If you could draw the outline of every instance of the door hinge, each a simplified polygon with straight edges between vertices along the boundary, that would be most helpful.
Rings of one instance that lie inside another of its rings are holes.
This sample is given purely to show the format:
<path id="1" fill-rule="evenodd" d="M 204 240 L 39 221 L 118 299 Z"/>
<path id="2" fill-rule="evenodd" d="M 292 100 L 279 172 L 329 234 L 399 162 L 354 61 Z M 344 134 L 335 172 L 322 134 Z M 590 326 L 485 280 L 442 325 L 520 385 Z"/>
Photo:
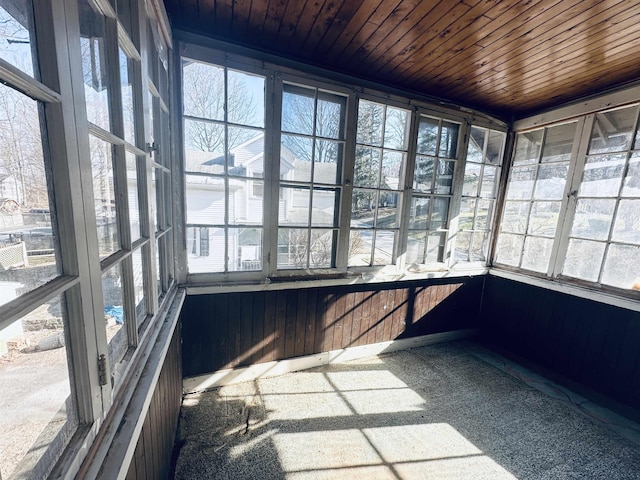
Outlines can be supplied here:
<path id="1" fill-rule="evenodd" d="M 106 358 L 105 354 L 100 354 L 98 360 L 98 365 L 99 383 L 102 387 L 103 386 L 107 384 L 107 371 Z"/>

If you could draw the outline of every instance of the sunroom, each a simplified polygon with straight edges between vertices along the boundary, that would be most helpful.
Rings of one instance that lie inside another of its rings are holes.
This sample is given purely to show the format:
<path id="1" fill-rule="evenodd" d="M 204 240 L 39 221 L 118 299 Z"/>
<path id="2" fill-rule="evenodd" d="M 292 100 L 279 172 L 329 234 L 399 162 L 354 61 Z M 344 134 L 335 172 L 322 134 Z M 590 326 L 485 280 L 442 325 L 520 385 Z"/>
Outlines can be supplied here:
<path id="1" fill-rule="evenodd" d="M 415 377 L 383 355 L 421 348 L 413 357 L 423 371 L 449 364 L 455 373 L 461 351 L 493 363 L 510 362 L 505 376 L 522 367 L 609 412 L 634 433 L 627 473 L 640 476 L 640 351 L 640 72 L 636 6 L 617 1 L 587 2 L 368 1 L 362 2 L 171 0 L 0 0 L 0 430 L 0 478 L 172 478 L 184 441 L 178 431 L 179 416 L 210 393 L 251 383 L 259 396 L 261 382 L 270 379 L 287 391 L 290 371 L 321 375 L 360 417 L 342 419 L 352 430 L 332 429 L 336 446 L 357 429 L 382 459 L 338 467 L 316 466 L 294 426 L 280 426 L 301 445 L 298 453 L 246 422 L 246 433 L 271 441 L 278 469 L 266 474 L 289 478 L 358 478 L 384 467 L 386 478 L 441 478 L 448 470 L 425 474 L 423 458 L 394 462 L 381 453 L 380 438 L 441 436 L 465 443 L 460 455 L 500 463 L 449 423 L 408 424 L 401 405 L 419 398 Z M 395 411 L 380 392 L 361 404 L 345 362 L 375 358 L 371 380 L 394 399 Z M 472 383 L 447 383 L 436 397 L 478 387 L 491 390 L 489 377 Z M 368 423 L 385 413 L 395 414 L 392 426 Z M 515 461 L 504 466 L 515 479 L 527 469 Z M 318 420 L 307 405 L 297 420 Z M 230 478 L 222 470 L 206 478 Z"/>

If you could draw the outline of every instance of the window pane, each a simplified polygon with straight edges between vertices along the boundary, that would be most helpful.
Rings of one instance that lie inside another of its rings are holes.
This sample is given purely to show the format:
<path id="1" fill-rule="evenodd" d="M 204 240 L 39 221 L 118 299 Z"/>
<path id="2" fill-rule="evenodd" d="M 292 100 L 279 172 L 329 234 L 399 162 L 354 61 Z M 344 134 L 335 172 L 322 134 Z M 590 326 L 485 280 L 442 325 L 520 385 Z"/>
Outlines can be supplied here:
<path id="1" fill-rule="evenodd" d="M 398 213 L 397 208 L 397 193 L 394 192 L 382 191 L 379 194 L 379 201 L 377 217 L 376 227 L 381 228 L 395 228 L 398 226 L 397 221 L 397 217 Z"/>
<path id="2" fill-rule="evenodd" d="M 281 187 L 281 196 L 279 212 L 279 225 L 296 225 L 305 226 L 309 225 L 310 193 L 309 188 L 297 188 Z"/>
<path id="3" fill-rule="evenodd" d="M 228 235 L 228 240 L 229 244 L 228 249 L 230 257 L 228 271 L 257 271 L 262 270 L 262 228 L 230 228 Z"/>
<path id="4" fill-rule="evenodd" d="M 604 243 L 582 240 L 570 239 L 567 254 L 562 273 L 568 276 L 596 282 L 598 278 L 606 244 Z"/>
<path id="5" fill-rule="evenodd" d="M 483 163 L 483 156 L 484 148 L 486 140 L 486 134 L 487 130 L 483 128 L 472 126 L 471 128 L 470 139 L 467 151 L 466 160 L 468 162 Z"/>
<path id="6" fill-rule="evenodd" d="M 537 172 L 537 167 L 533 166 L 514 168 L 510 172 L 506 198 L 512 200 L 524 200 L 532 198 L 533 189 Z"/>
<path id="7" fill-rule="evenodd" d="M 143 264 L 142 249 L 138 249 L 132 253 L 133 276 L 134 292 L 134 297 L 136 308 L 136 323 L 139 328 L 146 317 L 147 313 L 144 294 L 144 271 Z"/>
<path id="8" fill-rule="evenodd" d="M 313 196 L 311 216 L 311 226 L 337 226 L 338 217 L 336 207 L 338 196 L 337 192 L 334 190 L 325 190 L 313 189 Z"/>
<path id="9" fill-rule="evenodd" d="M 479 199 L 477 207 L 476 214 L 474 229 L 483 231 L 485 230 L 489 230 L 490 226 L 491 218 L 493 214 L 493 209 L 494 201 L 490 200 L 483 199 Z"/>
<path id="10" fill-rule="evenodd" d="M 438 160 L 438 168 L 436 178 L 436 186 L 435 193 L 440 194 L 450 194 L 452 189 L 453 181 L 453 175 L 455 164 L 453 161 Z"/>
<path id="11" fill-rule="evenodd" d="M 568 171 L 568 162 L 567 164 L 551 165 L 540 165 L 538 172 L 538 177 L 535 190 L 534 198 L 540 200 L 557 200 L 563 197 Z"/>
<path id="12" fill-rule="evenodd" d="M 522 262 L 522 268 L 539 272 L 546 272 L 548 267 L 553 241 L 552 239 L 548 239 L 535 237 L 527 237 L 525 240 Z"/>
<path id="13" fill-rule="evenodd" d="M 464 180 L 462 196 L 470 196 L 474 197 L 478 195 L 478 188 L 480 183 L 481 169 L 481 165 L 473 163 L 467 163 L 465 167 L 465 173 Z"/>
<path id="14" fill-rule="evenodd" d="M 341 142 L 336 142 L 324 140 L 316 140 L 314 171 L 313 180 L 315 183 L 336 184 L 340 182 L 340 174 L 342 167 L 343 150 L 344 144 Z"/>
<path id="15" fill-rule="evenodd" d="M 264 98 L 264 77 L 236 71 L 228 70 L 228 121 L 237 124 L 259 127 L 264 127 L 264 107 L 265 103 Z"/>
<path id="16" fill-rule="evenodd" d="M 335 240 L 336 236 L 334 230 L 311 230 L 311 234 L 310 267 L 315 268 L 328 268 L 332 267 L 335 248 Z"/>
<path id="17" fill-rule="evenodd" d="M 629 160 L 627 173 L 625 177 L 624 186 L 622 190 L 622 196 L 627 197 L 640 197 L 640 154 L 634 153 Z"/>
<path id="18" fill-rule="evenodd" d="M 375 265 L 388 265 L 392 263 L 392 256 L 395 237 L 395 232 L 391 231 L 376 231 L 375 236 L 374 264 Z"/>
<path id="19" fill-rule="evenodd" d="M 409 112 L 405 110 L 389 107 L 387 107 L 385 127 L 384 147 L 393 149 L 402 150 L 407 148 L 407 130 L 409 118 Z"/>
<path id="20" fill-rule="evenodd" d="M 433 188 L 434 163 L 436 162 L 430 157 L 425 157 L 418 155 L 416 159 L 414 174 L 414 190 L 425 192 L 431 192 Z"/>
<path id="21" fill-rule="evenodd" d="M 405 154 L 395 152 L 385 151 L 383 154 L 382 165 L 382 169 L 380 183 L 380 188 L 384 188 L 396 190 L 400 189 L 399 183 L 405 160 Z"/>
<path id="22" fill-rule="evenodd" d="M 534 202 L 532 205 L 527 234 L 550 237 L 554 237 L 558 220 L 561 203 L 559 202 Z"/>
<path id="23" fill-rule="evenodd" d="M 612 234 L 612 240 L 626 243 L 630 243 L 640 245 L 640 200 L 620 200 Z"/>
<path id="24" fill-rule="evenodd" d="M 461 231 L 456 234 L 455 243 L 454 260 L 458 262 L 466 262 L 470 261 L 470 257 L 469 253 L 471 242 L 472 232 L 465 232 Z"/>
<path id="25" fill-rule="evenodd" d="M 616 152 L 628 150 L 630 145 L 636 120 L 638 116 L 638 107 L 634 106 L 604 113 L 600 113 L 596 115 L 590 141 L 589 150 L 589 154 Z"/>
<path id="26" fill-rule="evenodd" d="M 602 283 L 613 286 L 625 289 L 630 289 L 638 280 L 640 269 L 640 247 L 636 246 L 617 245 L 611 244 L 607 253 L 602 276 Z"/>
<path id="27" fill-rule="evenodd" d="M 479 196 L 486 198 L 496 198 L 496 194 L 499 180 L 498 176 L 499 172 L 499 169 L 493 166 L 485 165 L 483 171 L 482 179 L 482 183 L 480 191 Z"/>
<path id="28" fill-rule="evenodd" d="M 597 240 L 607 240 L 608 238 L 616 202 L 615 200 L 585 199 L 579 199 L 577 204 L 571 232 L 571 236 Z"/>
<path id="29" fill-rule="evenodd" d="M 356 149 L 355 168 L 354 173 L 354 185 L 356 186 L 377 188 L 378 184 L 380 164 L 380 150 L 372 148 L 357 146 Z"/>
<path id="30" fill-rule="evenodd" d="M 108 345 L 108 354 L 112 375 L 112 380 L 118 377 L 118 366 L 128 349 L 128 341 L 126 328 L 124 328 L 125 318 L 124 310 L 122 277 L 120 265 L 118 264 L 102 274 L 102 286 L 104 305 L 105 322 Z"/>
<path id="31" fill-rule="evenodd" d="M 593 197 L 616 197 L 618 196 L 626 159 L 626 155 L 610 155 L 604 156 L 588 157 L 586 163 L 582 181 L 578 194 L 582 197 L 592 196 Z"/>
<path id="32" fill-rule="evenodd" d="M 183 59 L 183 106 L 185 115 L 215 120 L 224 120 L 224 104 L 225 100 L 224 81 L 224 68 L 190 60 Z M 234 98 L 234 102 L 241 102 L 245 99 L 239 98 Z"/>
<path id="33" fill-rule="evenodd" d="M 132 242 L 133 242 L 141 237 L 138 199 L 138 189 L 137 162 L 135 155 L 129 152 L 126 153 L 127 175 L 127 188 L 128 198 L 129 216 Z"/>
<path id="34" fill-rule="evenodd" d="M 313 153 L 313 139 L 309 137 L 286 135 L 282 135 L 281 140 L 280 171 L 280 178 L 284 180 L 293 180 L 303 182 L 309 182 L 311 179 L 311 161 Z"/>
<path id="35" fill-rule="evenodd" d="M 434 230 L 446 228 L 446 224 L 448 219 L 449 198 L 445 197 L 435 197 L 433 200 L 433 205 L 431 214 L 430 225 L 429 229 Z"/>
<path id="36" fill-rule="evenodd" d="M 414 231 L 409 231 L 407 243 L 406 261 L 407 265 L 424 263 L 424 257 L 426 237 L 426 232 Z"/>
<path id="37" fill-rule="evenodd" d="M 503 132 L 498 132 L 491 130 L 489 134 L 489 139 L 487 147 L 486 156 L 486 162 L 493 165 L 500 165 L 502 162 L 504 147 L 506 139 L 506 134 Z"/>
<path id="38" fill-rule="evenodd" d="M 88 120 L 107 131 L 110 131 L 109 93 L 108 76 L 109 67 L 105 50 L 106 46 L 105 21 L 104 17 L 93 9 L 90 2 L 84 0 L 79 2 L 80 16 L 80 41 L 84 82 L 84 88 Z"/>
<path id="39" fill-rule="evenodd" d="M 439 123 L 439 120 L 427 117 L 422 117 L 420 118 L 417 145 L 417 152 L 420 154 L 436 156 L 437 152 Z"/>
<path id="40" fill-rule="evenodd" d="M 136 145 L 135 136 L 134 111 L 133 92 L 133 61 L 126 55 L 122 49 L 119 49 L 120 75 L 124 131 L 124 139 L 132 145 Z"/>
<path id="41" fill-rule="evenodd" d="M 226 194 L 224 178 L 206 176 L 186 175 L 186 220 L 187 224 L 220 225 L 224 224 L 225 214 L 225 200 Z"/>
<path id="42" fill-rule="evenodd" d="M 430 198 L 414 197 L 412 199 L 409 222 L 409 229 L 420 230 L 427 230 L 427 221 L 429 217 Z"/>
<path id="43" fill-rule="evenodd" d="M 457 149 L 459 125 L 449 122 L 443 121 L 442 125 L 440 142 L 439 153 L 438 153 L 441 158 L 450 158 L 455 159 L 457 156 Z"/>
<path id="44" fill-rule="evenodd" d="M 90 134 L 89 142 L 92 166 L 95 213 L 98 237 L 98 243 L 100 258 L 105 258 L 120 248 L 117 218 L 113 169 L 112 145 Z"/>
<path id="45" fill-rule="evenodd" d="M 577 124 L 575 122 L 547 128 L 545 140 L 543 149 L 542 162 L 568 162 L 571 157 L 571 153 Z"/>
<path id="46" fill-rule="evenodd" d="M 201 227 L 188 227 L 186 236 L 188 269 L 190 273 L 215 272 L 223 272 L 225 268 L 225 231 L 223 228 Z"/>
<path id="47" fill-rule="evenodd" d="M 496 262 L 499 263 L 519 267 L 521 253 L 523 248 L 524 236 L 505 233 L 501 233 L 498 237 L 497 246 Z"/>
<path id="48" fill-rule="evenodd" d="M 516 145 L 513 163 L 513 165 L 533 164 L 537 163 L 540 153 L 544 131 L 543 128 L 539 130 L 517 134 Z"/>
<path id="49" fill-rule="evenodd" d="M 186 119 L 184 123 L 185 157 L 185 170 L 195 172 L 223 173 L 225 165 L 224 146 L 224 126 L 218 123 L 199 121 L 195 121 Z"/>
<path id="50" fill-rule="evenodd" d="M 33 311 L 0 331 L 0 389 L 3 393 L 0 402 L 0 472 L 3 478 L 46 478 L 70 440 L 78 425 L 75 403 L 69 376 L 68 357 L 66 349 L 66 316 L 64 298 L 58 297 L 38 307 Z"/>
<path id="51" fill-rule="evenodd" d="M 263 156 L 264 148 L 264 134 L 260 131 L 252 129 L 237 127 L 227 127 L 228 143 L 229 150 L 227 157 L 228 172 L 230 175 L 247 176 L 247 170 L 252 169 L 258 171 L 263 171 L 263 166 L 264 160 Z"/>
<path id="52" fill-rule="evenodd" d="M 377 200 L 377 193 L 372 191 L 356 189 L 353 189 L 352 202 L 351 227 L 366 228 L 370 228 L 374 226 L 374 222 Z"/>
<path id="53" fill-rule="evenodd" d="M 357 134 L 356 142 L 362 144 L 374 146 L 382 146 L 382 124 L 384 113 L 384 107 L 382 105 L 364 100 L 360 100 L 358 104 L 358 111 Z"/>
<path id="54" fill-rule="evenodd" d="M 0 4 L 0 58 L 29 75 L 34 77 L 34 67 L 31 38 L 33 27 L 33 5 L 32 0 L 3 0 Z"/>
<path id="55" fill-rule="evenodd" d="M 277 267 L 282 269 L 295 268 L 307 268 L 308 264 L 308 229 L 279 229 L 278 236 L 278 254 Z"/>
<path id="56" fill-rule="evenodd" d="M 437 233 L 435 234 L 430 234 L 428 237 L 427 254 L 426 263 L 433 263 L 442 262 L 444 258 L 445 245 L 446 235 L 445 233 Z"/>
<path id="57" fill-rule="evenodd" d="M 229 201 L 228 224 L 233 225 L 262 225 L 264 220 L 263 217 L 263 197 L 251 195 L 252 189 L 259 183 L 258 191 L 263 183 L 253 180 L 247 180 L 235 178 L 229 178 Z"/>
<path id="58" fill-rule="evenodd" d="M 504 203 L 503 212 L 503 218 L 500 226 L 502 231 L 507 232 L 524 234 L 526 230 L 527 221 L 529 214 L 530 202 L 514 202 L 508 201 Z"/>
<path id="59" fill-rule="evenodd" d="M 349 240 L 349 251 L 348 266 L 370 266 L 373 232 L 372 230 L 351 230 Z"/>
<path id="60" fill-rule="evenodd" d="M 473 198 L 463 198 L 461 201 L 459 218 L 458 229 L 461 230 L 470 230 L 473 228 L 473 224 L 475 212 L 475 208 L 477 199 Z"/>
<path id="61" fill-rule="evenodd" d="M 338 139 L 343 138 L 342 129 L 344 106 L 346 101 L 343 97 L 337 101 L 337 96 L 320 92 L 320 97 L 317 102 L 316 123 L 316 128 L 315 135 L 320 137 Z M 328 97 L 335 97 L 336 100 L 329 100 Z"/>
<path id="62" fill-rule="evenodd" d="M 471 250 L 470 261 L 474 262 L 482 261 L 482 262 L 486 261 L 486 256 L 488 249 L 489 238 L 489 234 L 485 232 L 474 232 L 472 241 Z"/>
<path id="63" fill-rule="evenodd" d="M 60 272 L 57 233 L 52 221 L 40 125 L 39 106 L 37 102 L 0 83 L 0 143 L 3 152 L 0 158 L 0 283 L 4 284 L 0 291 L 0 306 L 31 290 L 55 278 Z"/>
<path id="64" fill-rule="evenodd" d="M 307 135 L 313 135 L 314 131 L 314 100 L 315 94 L 314 90 L 300 87 L 293 87 L 285 85 L 283 94 L 282 107 L 282 131 Z"/>

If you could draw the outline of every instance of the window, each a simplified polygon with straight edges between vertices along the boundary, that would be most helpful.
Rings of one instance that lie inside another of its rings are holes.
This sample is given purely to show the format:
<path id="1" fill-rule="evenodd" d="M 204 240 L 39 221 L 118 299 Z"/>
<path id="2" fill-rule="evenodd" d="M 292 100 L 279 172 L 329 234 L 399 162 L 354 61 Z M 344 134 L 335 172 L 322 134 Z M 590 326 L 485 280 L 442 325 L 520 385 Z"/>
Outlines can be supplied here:
<path id="1" fill-rule="evenodd" d="M 472 125 L 470 133 L 466 159 L 462 191 L 462 195 L 455 247 L 455 262 L 485 262 L 487 258 L 500 177 L 503 152 L 506 137 L 505 133 Z"/>
<path id="2" fill-rule="evenodd" d="M 345 124 L 346 97 L 319 89 L 283 84 L 280 159 L 280 200 L 278 208 L 278 252 L 277 269 L 331 268 L 336 266 L 336 255 L 340 199 L 342 195 L 341 183 L 345 146 L 344 138 Z"/>

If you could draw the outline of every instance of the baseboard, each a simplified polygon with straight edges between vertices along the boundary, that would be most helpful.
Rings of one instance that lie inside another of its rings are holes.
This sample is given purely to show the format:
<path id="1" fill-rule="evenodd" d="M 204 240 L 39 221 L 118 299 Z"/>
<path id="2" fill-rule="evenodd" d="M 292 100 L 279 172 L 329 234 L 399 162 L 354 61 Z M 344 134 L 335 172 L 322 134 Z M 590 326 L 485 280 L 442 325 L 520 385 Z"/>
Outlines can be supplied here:
<path id="1" fill-rule="evenodd" d="M 464 329 L 453 331 L 395 340 L 360 346 L 346 348 L 317 354 L 270 362 L 262 363 L 235 369 L 220 370 L 212 373 L 183 379 L 183 393 L 194 393 L 226 385 L 281 375 L 287 373 L 316 367 L 332 363 L 337 363 L 364 358 L 390 352 L 420 347 L 438 343 L 443 343 L 474 336 L 478 333 L 478 329 Z"/>

